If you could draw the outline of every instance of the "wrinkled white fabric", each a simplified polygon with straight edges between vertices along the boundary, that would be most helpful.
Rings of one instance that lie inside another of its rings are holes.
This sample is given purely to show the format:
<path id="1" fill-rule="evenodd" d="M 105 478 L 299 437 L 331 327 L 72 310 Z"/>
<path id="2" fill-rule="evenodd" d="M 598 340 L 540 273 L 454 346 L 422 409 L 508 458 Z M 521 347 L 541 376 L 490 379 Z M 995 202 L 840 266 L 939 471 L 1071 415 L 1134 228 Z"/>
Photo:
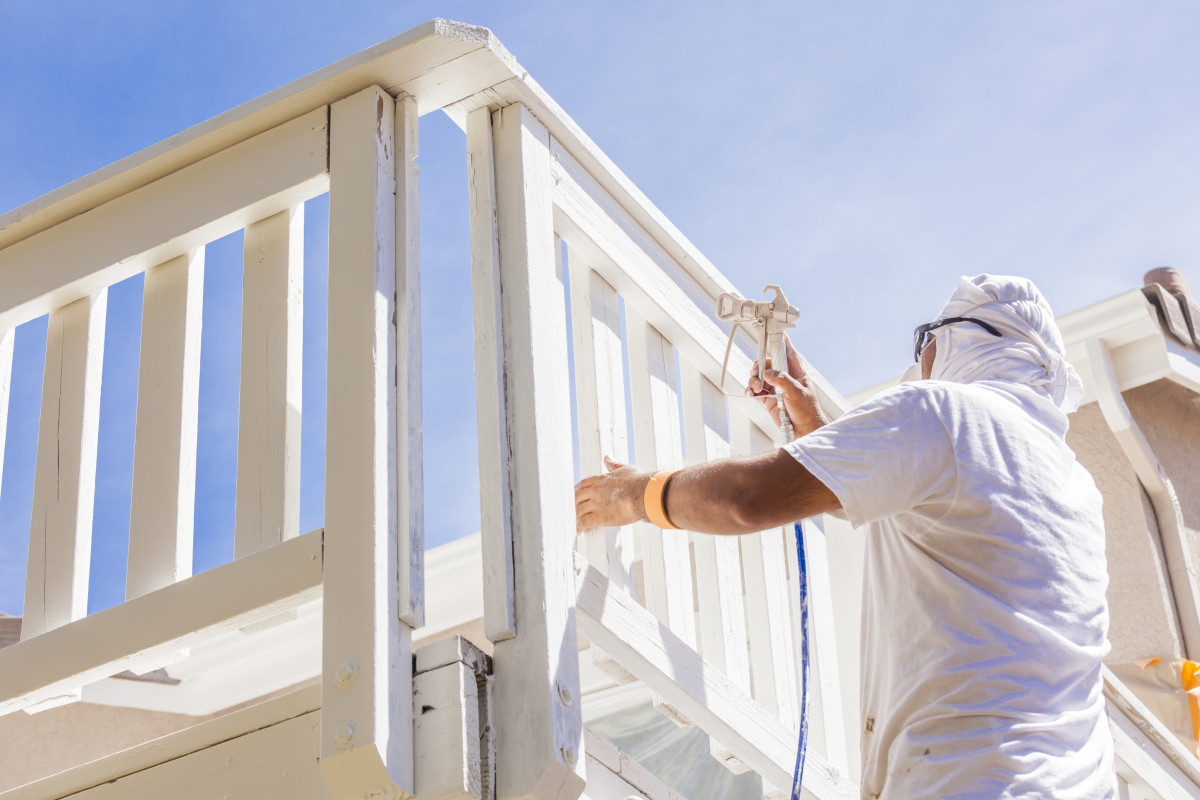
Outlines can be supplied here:
<path id="1" fill-rule="evenodd" d="M 1023 278 L 985 275 L 969 278 L 965 276 L 937 318 L 969 317 L 983 320 L 1000 330 L 1003 336 L 997 338 L 973 323 L 956 323 L 936 329 L 933 333 L 938 343 L 931 379 L 968 383 L 982 380 L 1002 380 L 1025 388 L 1047 398 L 1066 415 L 1076 410 L 1083 392 L 1080 378 L 1065 358 L 1065 348 L 1050 306 L 1031 281 Z"/>
<path id="2" fill-rule="evenodd" d="M 879 395 L 835 421 L 785 448 L 838 496 L 852 525 L 867 526 L 862 643 L 862 791 L 865 798 L 1107 798 L 1115 796 L 1110 736 L 1104 714 L 1100 663 L 1107 650 L 1106 568 L 1100 494 L 1065 442 L 1066 413 L 1078 400 L 1078 378 L 1062 358 L 1062 345 L 1048 307 L 1028 281 L 981 276 L 964 281 L 941 316 L 978 316 L 1004 330 L 1002 340 L 967 322 L 938 329 L 934 379 L 904 384 Z"/>

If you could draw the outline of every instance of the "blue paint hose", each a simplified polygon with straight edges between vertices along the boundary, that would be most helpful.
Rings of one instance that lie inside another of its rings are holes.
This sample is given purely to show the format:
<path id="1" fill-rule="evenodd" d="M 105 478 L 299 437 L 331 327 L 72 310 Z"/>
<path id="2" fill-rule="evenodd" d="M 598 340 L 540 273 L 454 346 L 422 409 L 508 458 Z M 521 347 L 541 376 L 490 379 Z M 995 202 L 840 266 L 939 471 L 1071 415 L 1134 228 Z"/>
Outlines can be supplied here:
<path id="1" fill-rule="evenodd" d="M 797 522 L 794 526 L 797 555 L 797 572 L 799 591 L 799 603 L 801 619 L 800 642 L 801 659 L 800 704 L 800 717 L 798 747 L 791 796 L 792 800 L 800 800 L 808 731 L 808 689 L 810 669 L 809 662 L 808 633 L 808 595 L 806 562 L 801 524 Z"/>

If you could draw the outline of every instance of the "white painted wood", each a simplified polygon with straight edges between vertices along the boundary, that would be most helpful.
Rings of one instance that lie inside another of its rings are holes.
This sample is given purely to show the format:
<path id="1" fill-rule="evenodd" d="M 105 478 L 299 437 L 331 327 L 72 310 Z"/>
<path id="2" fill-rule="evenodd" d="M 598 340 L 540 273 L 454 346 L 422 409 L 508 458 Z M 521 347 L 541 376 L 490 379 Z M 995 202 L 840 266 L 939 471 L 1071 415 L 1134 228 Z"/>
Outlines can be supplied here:
<path id="1" fill-rule="evenodd" d="M 316 761 L 320 716 L 317 711 L 306 714 L 244 735 L 92 788 L 73 796 L 73 800 L 143 800 L 184 796 L 201 798 L 268 797 L 285 797 L 291 800 L 332 800 L 329 791 L 320 779 L 320 771 Z"/>
<path id="2" fill-rule="evenodd" d="M 1109 718 L 1119 711 L 1138 729 L 1151 746 L 1159 751 L 1187 776 L 1189 781 L 1200 787 L 1200 765 L 1192 752 L 1185 748 L 1163 722 L 1156 717 L 1142 701 L 1106 666 L 1103 670 L 1104 693 L 1109 705 Z"/>
<path id="3" fill-rule="evenodd" d="M 737 757 L 775 786 L 790 786 L 796 750 L 794 735 L 720 672 L 620 590 L 610 588 L 606 579 L 577 555 L 574 564 L 578 589 L 577 601 L 581 630 L 587 637 L 619 658 L 637 677 L 679 709 L 711 736 L 734 752 Z M 805 788 L 808 796 L 826 799 L 858 797 L 858 789 L 825 762 L 821 755 L 810 751 L 806 757 Z"/>
<path id="4" fill-rule="evenodd" d="M 312 712 L 319 708 L 320 693 L 318 687 L 314 685 L 184 729 L 174 733 L 0 794 L 6 800 L 40 800 L 63 797 L 140 772 L 238 737 Z"/>
<path id="5" fill-rule="evenodd" d="M 690 537 L 694 554 L 698 606 L 697 623 L 700 652 L 707 662 L 722 670 L 734 685 L 749 695 L 751 686 L 739 537 L 719 536 L 692 533 Z M 680 358 L 680 380 L 684 422 L 685 460 L 690 466 L 726 458 L 730 456 L 729 428 L 725 398 L 718 388 L 706 378 L 685 358 Z M 718 740 L 711 740 L 711 755 L 736 774 L 746 771 L 749 767 Z"/>
<path id="6" fill-rule="evenodd" d="M 107 290 L 54 311 L 49 317 L 36 464 L 22 634 L 23 641 L 86 616 L 90 558 Z"/>
<path id="7" fill-rule="evenodd" d="M 144 662 L 227 631 L 236 630 L 261 622 L 311 599 L 320 591 L 322 572 L 322 532 L 317 530 L 255 555 L 223 565 L 0 650 L 0 715 L 58 696 L 61 692 L 120 672 L 131 664 Z"/>
<path id="8" fill-rule="evenodd" d="M 417 160 L 419 154 L 417 101 L 410 94 L 397 98 L 395 106 L 396 252 L 396 374 L 396 423 L 398 550 L 398 613 L 402 621 L 414 628 L 424 625 L 424 529 L 422 407 L 420 253 L 419 178 Z"/>
<path id="9" fill-rule="evenodd" d="M 0 216 L 0 248 L 73 217 L 254 136 L 371 85 L 385 86 L 393 94 L 404 92 L 421 98 L 420 113 L 425 114 L 512 76 L 520 67 L 486 29 L 436 18 L 237 107 Z"/>
<path id="10" fill-rule="evenodd" d="M 621 463 L 628 463 L 628 437 L 626 429 L 625 384 L 621 340 L 619 296 L 613 289 L 568 247 L 567 262 L 570 289 L 580 469 L 583 476 L 600 474 L 606 471 L 603 460 L 606 455 Z M 633 571 L 634 559 L 634 528 L 627 526 L 623 528 L 611 527 L 581 533 L 580 542 L 592 563 L 613 582 L 636 596 Z"/>
<path id="11" fill-rule="evenodd" d="M 12 364 L 14 348 L 15 332 L 12 328 L 0 333 L 0 484 L 2 484 L 4 465 L 9 403 L 11 390 Z"/>
<path id="12" fill-rule="evenodd" d="M 192 575 L 199 381 L 204 265 L 203 247 L 146 271 L 143 304 L 126 591 L 126 599 L 137 597 Z"/>
<path id="13" fill-rule="evenodd" d="M 692 534 L 698 584 L 704 588 L 699 594 L 699 629 L 700 651 L 705 660 L 722 670 L 736 686 L 748 691 L 750 686 L 746 628 L 738 537 Z M 724 397 L 716 387 L 685 359 L 680 360 L 686 458 L 688 464 L 699 464 L 730 457 L 730 448 L 728 419 Z"/>
<path id="14" fill-rule="evenodd" d="M 504 384 L 505 343 L 502 320 L 499 233 L 497 226 L 495 172 L 491 111 L 485 107 L 472 112 L 467 121 L 468 170 L 472 260 L 476 389 L 483 570 L 485 635 L 495 643 L 515 636 L 512 518 L 509 463 L 509 438 L 505 411 Z"/>
<path id="15" fill-rule="evenodd" d="M 673 348 L 633 307 L 626 303 L 626 329 L 628 341 L 630 392 L 633 415 L 637 465 L 646 471 L 681 467 L 683 463 L 677 384 Z M 696 641 L 690 547 L 686 531 L 662 531 L 648 523 L 640 523 L 636 526 L 642 545 L 646 608 L 684 641 L 694 646 Z"/>
<path id="16" fill-rule="evenodd" d="M 625 798 L 641 796 L 649 800 L 686 800 L 683 796 L 627 754 L 620 751 L 616 745 L 589 729 L 585 729 L 585 741 L 589 762 L 589 781 L 585 796 L 597 800 L 625 800 Z"/>
<path id="17" fill-rule="evenodd" d="M 508 462 L 489 466 L 507 470 L 511 501 L 517 637 L 496 643 L 493 657 L 498 677 L 492 702 L 498 743 L 497 798 L 531 795 L 546 800 L 574 800 L 583 790 L 583 745 L 572 565 L 574 517 L 569 396 L 564 289 L 555 270 L 548 137 L 540 123 L 522 106 L 510 106 L 493 113 L 492 122 L 501 295 L 501 322 L 506 350 L 503 399 L 511 448 Z"/>
<path id="18" fill-rule="evenodd" d="M 160 264 L 323 192 L 327 188 L 326 111 L 321 108 L 169 175 L 51 228 L 0 250 L 0 327 L 18 324 L 65 305 L 155 265 Z"/>
<path id="19" fill-rule="evenodd" d="M 779 528 L 740 537 L 747 612 L 747 630 L 750 649 L 750 660 L 755 698 L 787 727 L 798 730 L 800 721 L 796 679 L 798 667 L 793 646 L 792 613 L 789 599 L 787 566 L 796 560 L 795 553 L 788 550 Z M 730 417 L 731 450 L 736 457 L 754 454 L 751 422 L 738 405 L 732 405 Z"/>
<path id="20" fill-rule="evenodd" d="M 302 407 L 303 288 L 304 212 L 301 204 L 249 225 L 244 232 L 243 255 L 243 291 L 234 557 L 238 558 L 274 545 L 299 534 L 300 438 Z"/>
<path id="21" fill-rule="evenodd" d="M 601 188 L 598 178 L 588 173 L 557 141 L 553 142 L 555 222 L 556 230 L 584 255 L 591 266 L 631 304 L 713 383 L 719 382 L 729 327 L 715 318 L 716 293 L 709 294 L 691 270 L 697 265 L 695 261 L 676 262 L 637 222 L 645 216 L 633 217 Z M 739 336 L 731 353 L 725 391 L 740 394 L 756 352 L 756 343 L 748 336 Z M 808 371 L 824 408 L 837 417 L 848 407 L 837 391 L 814 368 Z M 771 435 L 777 430 L 762 407 L 748 403 L 754 423 Z"/>
<path id="22" fill-rule="evenodd" d="M 1193 782 L 1162 752 L 1151 743 L 1133 722 L 1117 709 L 1110 709 L 1108 717 L 1113 739 L 1114 755 L 1127 765 L 1140 782 L 1154 790 L 1155 796 L 1164 800 L 1192 800 L 1200 794 L 1200 785 Z"/>
<path id="23" fill-rule="evenodd" d="M 819 701 L 821 711 L 820 728 L 825 756 L 832 766 L 845 772 L 849 770 L 847 747 L 847 725 L 849 720 L 842 705 L 842 678 L 835 624 L 833 593 L 826 535 L 815 519 L 803 523 L 809 615 L 807 637 L 807 646 L 811 672 L 809 690 L 810 702 Z M 790 593 L 795 600 L 792 617 L 795 624 L 792 640 L 796 643 L 796 664 L 800 663 L 804 641 L 801 635 L 798 608 L 798 578 L 794 531 L 791 527 L 775 532 L 781 559 L 787 547 Z M 851 730 L 857 734 L 858 722 L 856 716 Z"/>
<path id="24" fill-rule="evenodd" d="M 848 522 L 829 515 L 822 515 L 820 523 L 825 533 L 826 556 L 829 566 L 831 599 L 829 611 L 832 616 L 832 625 L 835 636 L 845 747 L 847 754 L 847 772 L 853 780 L 858 780 L 861 714 L 859 693 L 861 660 L 860 643 L 862 589 L 862 568 L 865 546 L 865 531 L 855 530 Z"/>
<path id="25" fill-rule="evenodd" d="M 396 510 L 395 363 L 396 219 L 395 215 L 394 106 L 391 96 L 373 86 L 333 105 L 330 122 L 330 202 L 325 543 L 321 765 L 334 796 L 352 797 L 375 791 L 386 797 L 413 790 L 411 629 L 398 618 L 398 543 Z M 353 664 L 357 675 L 351 682 L 337 678 Z"/>
<path id="26" fill-rule="evenodd" d="M 478 694 L 475 674 L 464 664 L 457 662 L 415 675 L 413 688 L 415 793 L 420 800 L 481 800 L 480 729 Z"/>

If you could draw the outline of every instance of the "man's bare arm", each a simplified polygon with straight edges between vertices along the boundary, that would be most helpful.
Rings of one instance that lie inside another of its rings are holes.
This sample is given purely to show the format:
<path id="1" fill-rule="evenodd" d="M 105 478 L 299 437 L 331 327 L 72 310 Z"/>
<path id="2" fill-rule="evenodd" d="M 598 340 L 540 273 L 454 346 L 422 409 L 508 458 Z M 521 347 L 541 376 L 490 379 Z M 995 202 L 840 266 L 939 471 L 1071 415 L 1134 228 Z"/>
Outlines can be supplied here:
<path id="1" fill-rule="evenodd" d="M 671 479 L 665 499 L 667 515 L 675 526 L 693 531 L 717 534 L 741 534 L 763 530 L 841 508 L 837 496 L 783 449 L 759 456 L 729 459 L 680 470 Z M 645 518 L 643 496 L 651 475 L 632 467 L 609 461 L 609 473 L 582 480 L 576 487 L 577 531 L 594 527 L 629 524 Z"/>

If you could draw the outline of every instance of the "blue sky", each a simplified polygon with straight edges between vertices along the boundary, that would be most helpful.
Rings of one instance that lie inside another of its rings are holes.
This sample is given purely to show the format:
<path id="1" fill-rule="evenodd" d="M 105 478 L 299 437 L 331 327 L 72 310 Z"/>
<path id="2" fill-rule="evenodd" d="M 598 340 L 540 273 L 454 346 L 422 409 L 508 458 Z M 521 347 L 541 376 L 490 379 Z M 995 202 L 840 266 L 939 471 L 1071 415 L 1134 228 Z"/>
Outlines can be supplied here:
<path id="1" fill-rule="evenodd" d="M 69 2 L 5 0 L 0 12 L 0 213 L 435 16 L 489 26 L 527 69 L 670 219 L 748 295 L 768 282 L 781 283 L 803 312 L 793 340 L 844 393 L 875 383 L 908 366 L 912 326 L 934 317 L 961 273 L 1021 273 L 1036 280 L 1061 314 L 1139 285 L 1143 270 L 1167 263 L 1200 280 L 1191 263 L 1200 252 L 1200 109 L 1200 6 L 1190 2 L 975 2 L 750 3 L 644 2 Z M 219 564 L 231 556 L 237 392 L 237 331 L 240 325 L 240 237 L 208 248 L 195 568 Z M 432 313 L 436 300 L 469 292 L 464 140 L 440 113 L 421 120 L 425 360 L 430 388 L 463 378 L 471 359 L 471 330 Z M 138 278 L 110 290 L 91 600 L 93 610 L 119 602 L 123 592 L 141 285 Z M 5 469 L 0 494 L 0 610 L 20 613 L 45 323 L 37 320 L 19 329 Z M 428 539 L 433 545 L 478 529 L 472 400 L 427 388 L 425 424 Z M 323 403 L 323 202 L 308 209 L 303 530 L 320 525 Z"/>

